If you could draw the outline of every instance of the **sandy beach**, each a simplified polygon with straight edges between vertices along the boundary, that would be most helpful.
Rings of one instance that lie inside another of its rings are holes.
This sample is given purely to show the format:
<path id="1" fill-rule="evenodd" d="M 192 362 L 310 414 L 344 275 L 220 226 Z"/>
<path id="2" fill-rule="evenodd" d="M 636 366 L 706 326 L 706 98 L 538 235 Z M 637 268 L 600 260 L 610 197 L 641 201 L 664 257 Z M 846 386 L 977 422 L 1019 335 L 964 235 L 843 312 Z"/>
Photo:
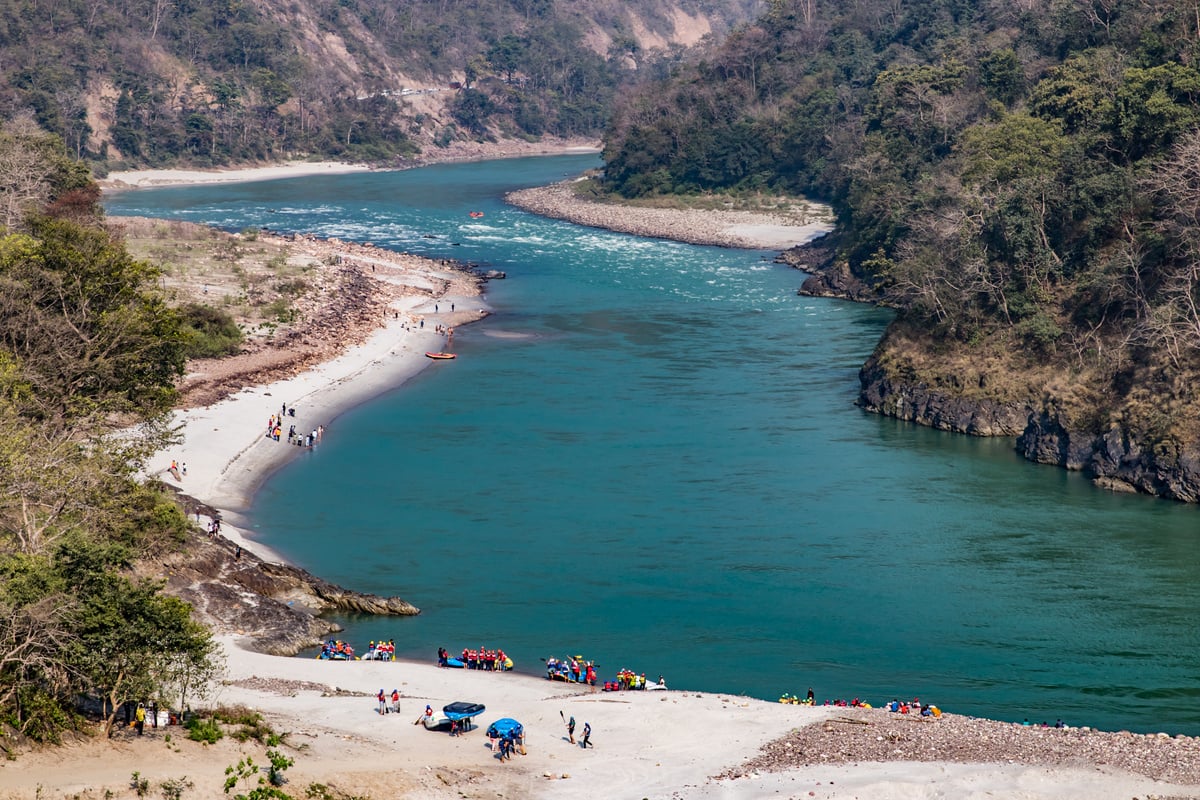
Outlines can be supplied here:
<path id="1" fill-rule="evenodd" d="M 1200 739 L 1007 725 L 948 713 L 938 719 L 828 706 L 804 707 L 723 694 L 682 691 L 603 692 L 522 674 L 443 669 L 430 662 L 336 662 L 269 656 L 249 651 L 232 631 L 219 631 L 227 668 L 208 703 L 254 707 L 284 736 L 282 750 L 295 759 L 286 791 L 299 798 L 315 783 L 326 787 L 328 797 L 483 798 L 550 798 L 568 793 L 595 798 L 820 798 L 890 800 L 985 798 L 1200 798 Z M 373 277 L 390 285 L 385 311 L 332 357 L 261 385 L 248 385 L 216 402 L 178 411 L 184 442 L 154 459 L 153 473 L 223 513 L 224 534 L 269 561 L 280 559 L 237 528 L 237 519 L 261 481 L 288 458 L 303 457 L 304 449 L 266 438 L 266 419 L 286 406 L 297 410 L 284 424 L 337 436 L 337 414 L 410 378 L 422 369 L 454 368 L 423 355 L 446 344 L 439 328 L 465 324 L 487 314 L 486 302 L 471 276 L 436 261 L 347 249 L 347 257 L 374 264 Z M 264 764 L 265 746 L 226 738 L 212 746 L 189 741 L 180 727 L 168 727 L 137 737 L 126 730 L 110 741 L 87 739 L 0 762 L 0 798 L 135 797 L 129 777 L 137 771 L 157 797 L 163 781 L 185 777 L 195 785 L 183 797 L 220 797 L 225 768 L 247 755 Z M 428 703 L 436 710 L 457 699 L 486 704 L 480 728 L 457 738 L 412 724 Z M 527 730 L 527 753 L 502 763 L 487 745 L 486 724 L 504 716 L 519 719 Z M 154 185 L 183 178 L 173 170 L 169 176 L 141 173 L 110 176 L 111 185 Z M 401 692 L 400 712 L 380 716 L 373 696 L 379 690 Z M 231 179 L 228 173 L 195 173 L 186 180 L 261 179 L 265 174 L 256 170 Z M 583 749 L 577 742 L 585 721 L 592 726 L 594 748 Z M 577 719 L 576 744 L 568 742 L 564 719 Z M 165 471 L 172 460 L 187 464 L 186 476 Z"/>

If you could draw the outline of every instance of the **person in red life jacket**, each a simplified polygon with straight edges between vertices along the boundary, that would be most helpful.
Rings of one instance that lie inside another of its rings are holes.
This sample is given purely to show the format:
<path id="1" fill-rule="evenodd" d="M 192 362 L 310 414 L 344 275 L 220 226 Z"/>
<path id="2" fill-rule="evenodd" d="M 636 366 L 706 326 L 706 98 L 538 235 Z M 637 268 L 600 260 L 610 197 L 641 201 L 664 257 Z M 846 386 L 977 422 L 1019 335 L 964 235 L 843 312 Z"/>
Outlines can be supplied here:
<path id="1" fill-rule="evenodd" d="M 388 710 L 387 705 L 386 696 L 384 690 L 381 688 L 376 695 L 378 703 L 378 713 L 381 715 L 386 714 Z"/>
<path id="2" fill-rule="evenodd" d="M 586 681 L 590 686 L 594 686 L 596 681 L 596 673 L 592 663 L 588 662 L 586 670 Z"/>
<path id="3" fill-rule="evenodd" d="M 393 689 L 391 696 L 391 710 L 399 714 L 400 708 L 400 694 L 397 689 Z"/>

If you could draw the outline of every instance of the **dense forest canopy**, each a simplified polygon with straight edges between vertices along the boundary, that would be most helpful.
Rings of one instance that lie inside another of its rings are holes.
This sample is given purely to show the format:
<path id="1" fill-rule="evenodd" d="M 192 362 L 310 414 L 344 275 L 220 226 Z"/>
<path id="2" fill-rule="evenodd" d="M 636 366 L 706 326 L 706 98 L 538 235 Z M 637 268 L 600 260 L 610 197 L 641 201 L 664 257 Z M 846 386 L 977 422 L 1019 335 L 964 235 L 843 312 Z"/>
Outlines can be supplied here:
<path id="1" fill-rule="evenodd" d="M 1200 98 L 1200 23 L 1192 3 L 1121 0 L 919 0 L 838 2 L 774 0 L 765 16 L 739 30 L 700 64 L 623 100 L 605 140 L 606 184 L 613 191 L 629 197 L 705 190 L 772 189 L 816 195 L 831 201 L 840 222 L 836 258 L 900 313 L 878 354 L 895 379 L 944 385 L 959 394 L 1030 405 L 1031 414 L 1049 410 L 1074 431 L 1101 436 L 1114 425 L 1133 432 L 1148 449 L 1177 453 L 1196 446 L 1196 399 L 1189 386 L 1200 365 Z M 997 359 L 987 386 L 957 386 L 941 350 Z M 1056 387 L 1027 375 L 1050 364 L 1059 377 Z M 922 358 L 900 357 L 902 346 L 923 352 Z"/>
<path id="2" fill-rule="evenodd" d="M 0 119 L 31 109 L 41 127 L 62 137 L 74 156 L 99 165 L 212 165 L 310 156 L 381 161 L 459 138 L 600 135 L 616 88 L 663 72 L 702 31 L 722 31 L 752 15 L 760 0 L 641 0 L 635 3 L 583 0 L 569 4 L 547 0 L 416 0 L 400 3 L 389 0 L 198 2 L 191 0 L 73 0 L 53 3 L 0 0 Z"/>

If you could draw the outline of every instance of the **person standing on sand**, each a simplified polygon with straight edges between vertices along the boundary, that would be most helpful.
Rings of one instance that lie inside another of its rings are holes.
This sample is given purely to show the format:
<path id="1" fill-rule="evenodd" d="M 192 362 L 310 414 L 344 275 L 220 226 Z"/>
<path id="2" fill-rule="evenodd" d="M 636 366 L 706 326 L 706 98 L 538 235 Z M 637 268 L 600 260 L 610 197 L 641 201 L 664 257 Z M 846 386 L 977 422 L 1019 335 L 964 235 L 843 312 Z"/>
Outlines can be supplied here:
<path id="1" fill-rule="evenodd" d="M 575 718 L 572 715 L 567 723 L 567 727 L 569 738 L 570 743 L 575 744 L 574 733 L 576 723 Z"/>
<path id="2" fill-rule="evenodd" d="M 585 749 L 591 746 L 590 740 L 591 732 L 590 723 L 585 722 L 582 739 L 581 740 L 581 747 Z"/>
<path id="3" fill-rule="evenodd" d="M 146 710 L 144 704 L 140 703 L 139 702 L 135 714 L 135 724 L 138 736 L 143 735 L 146 716 Z"/>
<path id="4" fill-rule="evenodd" d="M 376 695 L 378 703 L 378 707 L 377 711 L 381 715 L 387 714 L 387 705 L 386 696 L 384 690 L 381 688 Z"/>

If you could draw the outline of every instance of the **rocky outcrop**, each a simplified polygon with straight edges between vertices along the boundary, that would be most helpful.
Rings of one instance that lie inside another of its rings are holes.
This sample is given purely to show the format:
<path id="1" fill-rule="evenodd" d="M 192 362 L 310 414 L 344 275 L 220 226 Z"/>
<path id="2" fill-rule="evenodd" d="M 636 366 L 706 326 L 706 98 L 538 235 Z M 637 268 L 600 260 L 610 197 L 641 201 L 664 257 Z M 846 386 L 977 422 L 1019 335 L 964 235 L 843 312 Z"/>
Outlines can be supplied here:
<path id="1" fill-rule="evenodd" d="M 836 258 L 840 235 L 836 231 L 823 237 L 781 252 L 774 261 L 809 273 L 798 291 L 799 295 L 835 298 L 874 304 L 880 303 L 881 299 L 876 289 L 853 272 L 848 262 Z"/>
<path id="2" fill-rule="evenodd" d="M 1016 436 L 1024 431 L 1030 416 L 1030 407 L 1021 404 L 997 402 L 985 399 L 972 399 L 951 388 L 931 386 L 924 381 L 910 381 L 894 377 L 881 364 L 877 355 L 873 355 L 860 371 L 861 389 L 857 404 L 867 410 L 938 429 L 980 436 Z"/>
<path id="3" fill-rule="evenodd" d="M 1119 492 L 1139 492 L 1192 503 L 1200 502 L 1200 449 L 1185 447 L 1171 439 L 1153 439 L 1126 426 L 1112 425 L 1102 433 L 1083 431 L 1066 423 L 1049 398 L 1041 409 L 1024 403 L 1005 403 L 973 396 L 955 375 L 947 376 L 940 386 L 898 369 L 885 367 L 878 350 L 860 371 L 861 390 L 857 404 L 867 410 L 938 429 L 982 436 L 1016 436 L 1016 451 L 1031 461 L 1083 472 L 1102 488 Z"/>
<path id="4" fill-rule="evenodd" d="M 329 634 L 341 629 L 339 625 L 321 617 L 321 613 L 338 611 L 380 615 L 419 615 L 419 609 L 397 597 L 383 597 L 351 591 L 327 582 L 298 567 L 264 561 L 220 536 L 210 537 L 197 532 L 183 549 L 154 564 L 143 564 L 141 571 L 149 576 L 166 578 L 166 591 L 192 604 L 196 617 L 219 634 L 235 633 L 250 638 L 253 650 L 287 656 L 321 644 Z"/>
<path id="5" fill-rule="evenodd" d="M 1017 441 L 1017 450 L 1026 458 L 1039 463 L 1051 464 L 1085 472 L 1099 485 L 1114 491 L 1136 491 L 1191 503 L 1200 502 L 1200 450 L 1186 448 L 1173 441 L 1152 441 L 1146 436 L 1115 426 L 1100 434 L 1069 430 L 1054 411 L 1044 411 L 1030 417 L 1028 426 Z"/>

